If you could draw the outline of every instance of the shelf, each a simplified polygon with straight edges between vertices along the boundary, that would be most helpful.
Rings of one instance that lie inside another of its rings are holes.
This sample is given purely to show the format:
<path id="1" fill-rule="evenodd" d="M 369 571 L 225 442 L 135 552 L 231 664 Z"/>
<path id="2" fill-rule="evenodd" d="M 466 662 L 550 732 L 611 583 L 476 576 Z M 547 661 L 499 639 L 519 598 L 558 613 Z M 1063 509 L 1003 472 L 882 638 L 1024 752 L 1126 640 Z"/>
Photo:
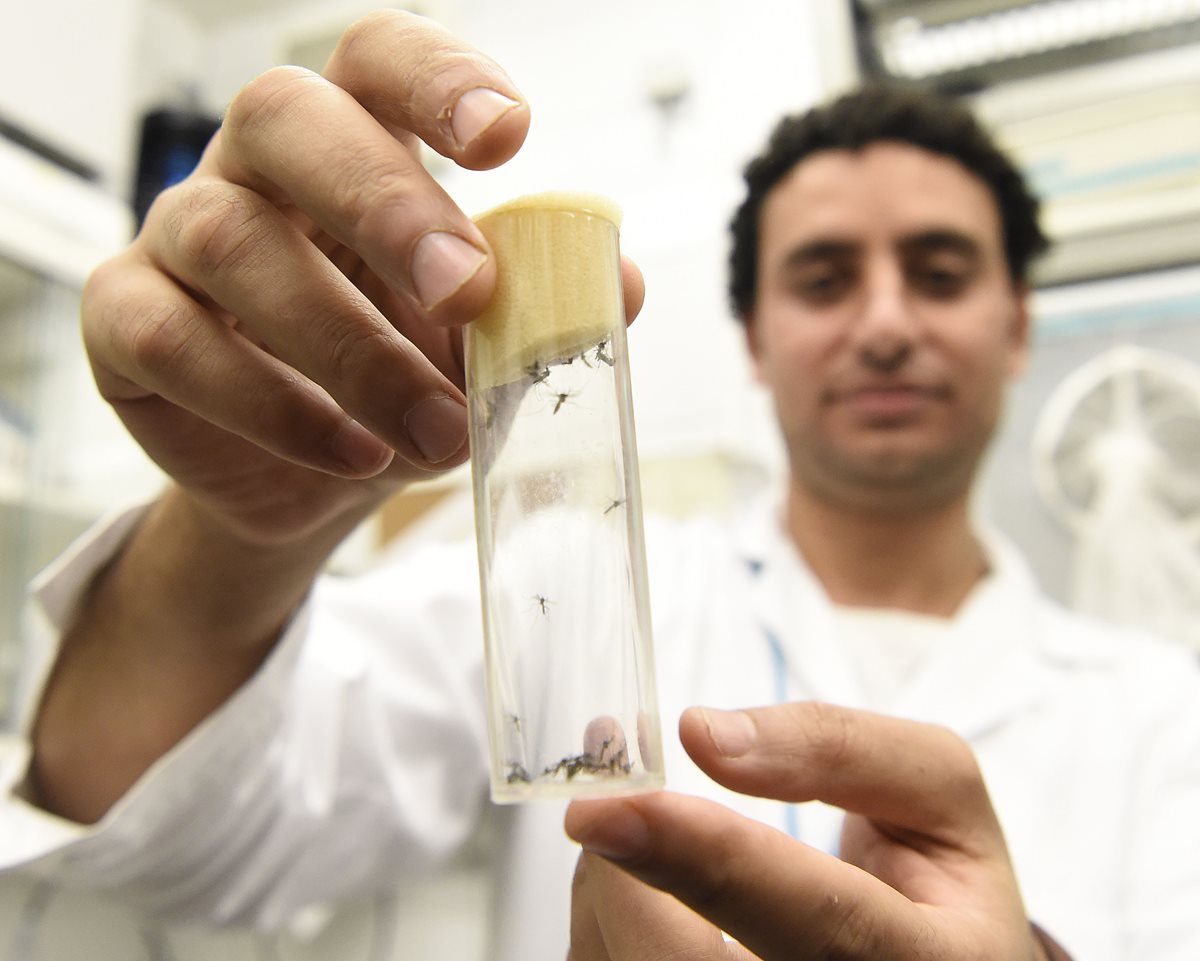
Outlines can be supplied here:
<path id="1" fill-rule="evenodd" d="M 0 137 L 0 256 L 73 287 L 80 288 L 89 273 L 101 260 L 117 252 L 133 235 L 132 217 L 128 205 L 11 142 Z"/>

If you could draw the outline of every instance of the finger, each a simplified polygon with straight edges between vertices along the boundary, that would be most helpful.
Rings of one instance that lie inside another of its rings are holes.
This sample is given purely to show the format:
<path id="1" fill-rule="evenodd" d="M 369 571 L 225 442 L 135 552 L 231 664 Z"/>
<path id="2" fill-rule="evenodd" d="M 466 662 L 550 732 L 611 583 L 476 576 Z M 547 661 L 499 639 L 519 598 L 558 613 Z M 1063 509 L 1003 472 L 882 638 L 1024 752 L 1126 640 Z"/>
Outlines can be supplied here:
<path id="1" fill-rule="evenodd" d="M 462 322 L 483 309 L 494 287 L 495 267 L 485 238 L 411 154 L 347 91 L 302 68 L 287 67 L 270 70 L 243 89 L 232 101 L 205 172 L 253 190 L 277 204 L 292 203 L 341 244 L 357 252 L 376 275 L 405 299 L 416 315 L 448 323 Z"/>
<path id="2" fill-rule="evenodd" d="M 357 477 L 375 475 L 389 462 L 393 452 L 349 417 L 320 390 L 247 341 L 150 266 L 114 261 L 90 277 L 84 301 L 83 332 L 100 393 L 116 406 L 128 408 L 158 396 L 289 461 L 330 473 Z M 156 460 L 174 444 L 173 429 L 159 429 L 144 418 L 139 422 L 155 436 L 139 437 Z"/>
<path id="3" fill-rule="evenodd" d="M 893 888 L 857 868 L 808 847 L 758 822 L 748 820 L 713 802 L 664 792 L 627 798 L 572 802 L 566 815 L 566 829 L 586 850 L 613 861 L 635 877 L 676 897 L 766 961 L 826 958 L 888 958 L 894 961 L 947 961 L 954 956 L 943 950 L 943 939 L 919 908 Z M 908 954 L 896 946 L 920 945 Z"/>
<path id="4" fill-rule="evenodd" d="M 613 961 L 607 950 L 596 912 L 596 908 L 589 868 L 597 860 L 582 853 L 577 862 L 572 884 L 570 922 L 570 935 L 567 961 Z"/>
<path id="5" fill-rule="evenodd" d="M 401 135 L 412 132 L 433 149 L 468 169 L 488 169 L 506 161 L 518 150 L 528 131 L 529 109 L 509 76 L 493 60 L 467 46 L 430 19 L 390 9 L 368 15 L 347 29 L 323 73 L 331 81 L 349 92 L 388 129 Z"/>
<path id="6" fill-rule="evenodd" d="M 789 801 L 819 800 L 914 834 L 910 842 L 922 838 L 976 855 L 1003 855 L 1003 839 L 980 772 L 970 747 L 952 732 L 936 726 L 812 702 L 803 702 L 742 711 L 689 709 L 680 720 L 680 739 L 697 764 L 713 779 L 737 792 Z"/>
<path id="7" fill-rule="evenodd" d="M 152 209 L 144 246 L 148 256 L 187 287 L 201 291 L 245 325 L 277 358 L 329 393 L 339 406 L 419 469 L 451 465 L 466 456 L 466 410 L 461 391 L 381 315 L 367 298 L 274 207 L 254 192 L 202 176 L 172 190 Z M 163 382 L 168 373 L 178 378 L 180 367 L 187 364 L 186 379 L 198 403 L 204 392 L 217 393 L 224 381 L 215 361 L 192 367 L 197 351 L 218 334 L 210 331 L 197 341 L 204 328 L 193 325 L 175 332 L 165 328 L 157 334 L 157 349 L 147 352 L 143 341 L 125 345 L 138 370 L 120 373 L 155 385 L 156 391 L 180 389 Z M 224 403 L 245 403 L 245 396 L 231 396 Z M 224 331 L 226 350 L 233 350 L 229 331 Z"/>
<path id="8" fill-rule="evenodd" d="M 627 323 L 631 323 L 640 312 L 644 304 L 645 294 L 645 287 L 644 278 L 638 266 L 629 258 L 622 254 L 621 261 L 622 282 L 625 311 Z"/>
<path id="9" fill-rule="evenodd" d="M 579 859 L 572 891 L 572 927 L 570 961 L 663 961 L 687 958 L 691 961 L 752 961 L 744 950 L 726 943 L 720 931 L 674 897 L 644 884 L 605 860 L 585 852 Z"/>
<path id="10" fill-rule="evenodd" d="M 613 859 L 636 876 L 679 897 L 765 958 L 844 956 L 935 959 L 961 956 L 964 944 L 1027 941 L 1027 926 L 999 828 L 970 749 L 951 733 L 935 727 L 821 705 L 803 704 L 742 712 L 688 711 L 681 721 L 681 738 L 697 762 L 720 782 L 739 791 L 794 801 L 819 799 L 884 822 L 882 832 L 861 817 L 847 821 L 874 829 L 879 877 L 807 847 L 769 828 L 699 799 L 662 795 L 572 805 L 566 828 L 584 847 Z"/>

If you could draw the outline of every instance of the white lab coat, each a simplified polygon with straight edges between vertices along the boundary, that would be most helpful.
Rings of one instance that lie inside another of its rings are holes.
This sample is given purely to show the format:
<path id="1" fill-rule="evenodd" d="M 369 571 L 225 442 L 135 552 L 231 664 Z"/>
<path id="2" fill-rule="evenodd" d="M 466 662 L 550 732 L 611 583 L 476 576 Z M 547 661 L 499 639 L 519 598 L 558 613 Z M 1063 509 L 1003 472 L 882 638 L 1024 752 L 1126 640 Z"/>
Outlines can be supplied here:
<path id="1" fill-rule="evenodd" d="M 258 675 L 144 777 L 98 826 L 87 829 L 44 815 L 19 797 L 27 750 L 20 738 L 9 745 L 0 766 L 8 798 L 0 809 L 0 864 L 10 876 L 42 879 L 25 898 L 58 899 L 139 934 L 112 943 L 141 947 L 144 956 L 177 960 L 234 957 L 223 934 L 202 935 L 189 921 L 295 931 L 344 927 L 338 961 L 368 958 L 371 947 L 352 948 L 354 926 L 380 925 L 379 890 L 420 880 L 468 837 L 486 807 L 486 741 L 477 586 L 473 549 L 437 549 L 351 582 L 323 581 Z M 1038 593 L 1025 566 L 1004 543 L 989 538 L 993 569 L 953 621 L 955 641 L 932 654 L 904 689 L 894 712 L 950 726 L 973 743 L 1006 833 L 1029 913 L 1081 961 L 1195 961 L 1200 955 L 1200 680 L 1193 656 L 1165 642 L 1107 629 L 1062 611 Z M 655 644 L 670 789 L 710 796 L 828 850 L 836 850 L 839 815 L 818 805 L 795 808 L 734 795 L 713 785 L 689 762 L 673 736 L 674 718 L 690 703 L 733 707 L 809 698 L 867 707 L 826 598 L 766 510 L 736 524 L 700 521 L 649 530 Z M 570 880 L 577 852 L 561 833 L 562 804 L 543 802 L 499 811 L 496 907 L 487 956 L 502 961 L 564 956 Z M 40 588 L 51 622 L 63 624 L 82 585 L 135 521 L 129 515 L 70 553 Z M 22 945 L 53 935 L 25 929 Z M 185 919 L 163 928 L 144 917 Z M 90 961 L 108 961 L 97 940 Z"/>

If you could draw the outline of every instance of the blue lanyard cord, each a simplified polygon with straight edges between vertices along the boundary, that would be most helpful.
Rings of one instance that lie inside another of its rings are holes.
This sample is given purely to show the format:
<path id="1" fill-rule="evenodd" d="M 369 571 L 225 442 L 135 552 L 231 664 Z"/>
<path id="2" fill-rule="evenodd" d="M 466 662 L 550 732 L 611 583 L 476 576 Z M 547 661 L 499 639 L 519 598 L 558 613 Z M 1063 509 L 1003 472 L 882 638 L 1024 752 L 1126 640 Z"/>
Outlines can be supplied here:
<path id="1" fill-rule="evenodd" d="M 764 626 L 763 632 L 771 651 L 774 682 L 774 700 L 778 705 L 788 701 L 787 667 L 785 653 L 778 639 L 771 629 Z M 796 805 L 791 803 L 784 805 L 785 829 L 792 838 L 799 839 L 798 815 Z"/>
<path id="2" fill-rule="evenodd" d="M 788 697 L 786 670 L 786 659 L 782 646 L 774 633 L 769 628 L 763 627 L 764 634 L 771 650 L 774 682 L 774 699 L 776 703 L 781 704 L 786 702 Z"/>

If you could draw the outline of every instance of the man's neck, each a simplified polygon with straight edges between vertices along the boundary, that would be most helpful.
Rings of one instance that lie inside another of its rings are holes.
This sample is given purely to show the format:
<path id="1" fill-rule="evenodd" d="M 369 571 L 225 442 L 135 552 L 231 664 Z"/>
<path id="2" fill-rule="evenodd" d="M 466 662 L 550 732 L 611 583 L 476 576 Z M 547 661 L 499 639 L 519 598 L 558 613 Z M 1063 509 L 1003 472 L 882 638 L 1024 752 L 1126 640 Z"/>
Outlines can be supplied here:
<path id="1" fill-rule="evenodd" d="M 946 617 L 953 615 L 972 589 L 987 573 L 986 555 L 970 528 L 966 495 L 948 504 L 908 511 L 902 510 L 871 512 L 821 501 L 793 483 L 788 496 L 786 526 L 793 541 L 834 604 L 849 606 L 887 607 Z"/>

